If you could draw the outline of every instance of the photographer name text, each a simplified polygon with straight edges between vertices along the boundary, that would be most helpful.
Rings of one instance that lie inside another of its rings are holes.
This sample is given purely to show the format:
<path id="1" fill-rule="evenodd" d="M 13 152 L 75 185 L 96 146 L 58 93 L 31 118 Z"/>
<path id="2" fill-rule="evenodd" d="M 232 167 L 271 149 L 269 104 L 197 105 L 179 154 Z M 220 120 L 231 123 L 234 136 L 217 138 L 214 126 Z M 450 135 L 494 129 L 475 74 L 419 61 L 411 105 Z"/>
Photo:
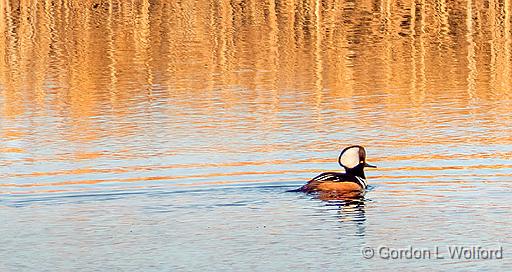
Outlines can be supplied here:
<path id="1" fill-rule="evenodd" d="M 503 259 L 503 246 L 492 248 L 477 246 L 444 246 L 446 247 L 437 246 L 433 248 L 424 248 L 409 246 L 408 247 L 396 248 L 386 246 L 372 247 L 362 247 L 361 252 L 362 256 L 366 259 L 370 259 L 375 258 L 395 260 L 398 259 L 442 259 L 465 260 L 496 260 Z"/>

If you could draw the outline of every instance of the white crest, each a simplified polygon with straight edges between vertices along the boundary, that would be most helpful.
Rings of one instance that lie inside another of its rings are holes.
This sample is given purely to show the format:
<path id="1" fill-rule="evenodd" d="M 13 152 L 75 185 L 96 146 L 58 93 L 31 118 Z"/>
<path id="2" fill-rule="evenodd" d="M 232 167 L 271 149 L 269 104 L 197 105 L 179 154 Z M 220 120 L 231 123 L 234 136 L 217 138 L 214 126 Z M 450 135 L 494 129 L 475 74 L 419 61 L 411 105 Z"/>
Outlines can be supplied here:
<path id="1" fill-rule="evenodd" d="M 353 168 L 357 166 L 360 162 L 360 154 L 359 156 L 360 147 L 356 146 L 345 150 L 345 151 L 341 156 L 339 159 L 340 164 L 347 168 Z"/>

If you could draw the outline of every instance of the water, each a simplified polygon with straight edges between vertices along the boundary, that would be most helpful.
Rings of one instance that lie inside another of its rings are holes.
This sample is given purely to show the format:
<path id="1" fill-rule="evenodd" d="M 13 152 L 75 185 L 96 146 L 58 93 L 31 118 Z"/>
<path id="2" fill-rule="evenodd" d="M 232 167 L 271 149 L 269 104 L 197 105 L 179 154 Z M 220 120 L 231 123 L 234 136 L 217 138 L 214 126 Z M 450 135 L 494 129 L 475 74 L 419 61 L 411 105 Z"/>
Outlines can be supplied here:
<path id="1" fill-rule="evenodd" d="M 20 2 L 0 1 L 0 271 L 195 271 L 374 270 L 471 269 L 502 270 L 511 269 L 512 182 L 511 9 L 510 1 L 299 1 L 205 1 L 174 3 L 155 1 L 86 1 L 74 2 L 44 1 Z M 368 161 L 380 167 L 366 171 L 371 188 L 362 201 L 324 201 L 311 196 L 285 191 L 299 187 L 321 171 L 339 171 L 335 161 L 343 146 L 359 144 L 367 147 Z M 450 259 L 449 248 L 457 246 L 503 249 L 502 260 Z M 411 248 L 441 252 L 430 259 L 385 259 L 386 250 Z M 375 256 L 369 260 L 362 257 L 364 247 L 374 248 Z"/>

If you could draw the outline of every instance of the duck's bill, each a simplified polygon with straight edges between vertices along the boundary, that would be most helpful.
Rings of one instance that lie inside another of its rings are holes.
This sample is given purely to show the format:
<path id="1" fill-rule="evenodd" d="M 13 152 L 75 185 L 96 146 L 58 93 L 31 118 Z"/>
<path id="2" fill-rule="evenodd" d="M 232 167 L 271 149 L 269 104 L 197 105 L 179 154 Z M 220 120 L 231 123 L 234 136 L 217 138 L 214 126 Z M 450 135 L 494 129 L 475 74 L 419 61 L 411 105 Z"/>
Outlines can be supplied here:
<path id="1" fill-rule="evenodd" d="M 363 165 L 366 167 L 374 168 L 377 168 L 377 166 L 366 163 Z"/>

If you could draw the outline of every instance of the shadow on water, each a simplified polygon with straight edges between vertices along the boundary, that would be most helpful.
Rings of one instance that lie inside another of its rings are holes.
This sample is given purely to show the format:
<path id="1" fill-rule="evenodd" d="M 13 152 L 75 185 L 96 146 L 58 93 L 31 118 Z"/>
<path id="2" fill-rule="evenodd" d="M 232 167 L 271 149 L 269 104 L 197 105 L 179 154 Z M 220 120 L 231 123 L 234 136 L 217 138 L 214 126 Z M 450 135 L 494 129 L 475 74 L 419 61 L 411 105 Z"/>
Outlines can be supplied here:
<path id="1" fill-rule="evenodd" d="M 357 199 L 332 200 L 330 200 L 326 204 L 326 206 L 336 208 L 337 212 L 337 216 L 340 222 L 350 222 L 350 221 L 362 223 L 366 221 L 365 210 L 365 202 L 369 200 L 362 198 Z"/>
<path id="2" fill-rule="evenodd" d="M 311 200 L 319 200 L 321 204 L 314 209 L 319 213 L 314 214 L 331 220 L 333 216 L 340 224 L 351 224 L 356 226 L 354 236 L 364 236 L 366 229 L 366 216 L 365 211 L 366 203 L 372 200 L 360 195 L 356 197 L 344 194 L 337 194 L 332 192 L 316 193 L 304 193 L 294 189 L 285 191 L 288 193 L 295 193 L 308 198 Z M 369 191 L 373 189 L 373 186 L 369 187 Z"/>
<path id="3" fill-rule="evenodd" d="M 365 236 L 366 232 L 366 215 L 365 210 L 366 206 L 366 202 L 371 200 L 363 198 L 353 198 L 322 200 L 325 204 L 325 209 L 318 209 L 323 213 L 325 213 L 336 219 L 336 221 L 340 223 L 340 227 L 347 225 L 349 225 L 353 227 L 352 231 L 354 236 Z"/>

